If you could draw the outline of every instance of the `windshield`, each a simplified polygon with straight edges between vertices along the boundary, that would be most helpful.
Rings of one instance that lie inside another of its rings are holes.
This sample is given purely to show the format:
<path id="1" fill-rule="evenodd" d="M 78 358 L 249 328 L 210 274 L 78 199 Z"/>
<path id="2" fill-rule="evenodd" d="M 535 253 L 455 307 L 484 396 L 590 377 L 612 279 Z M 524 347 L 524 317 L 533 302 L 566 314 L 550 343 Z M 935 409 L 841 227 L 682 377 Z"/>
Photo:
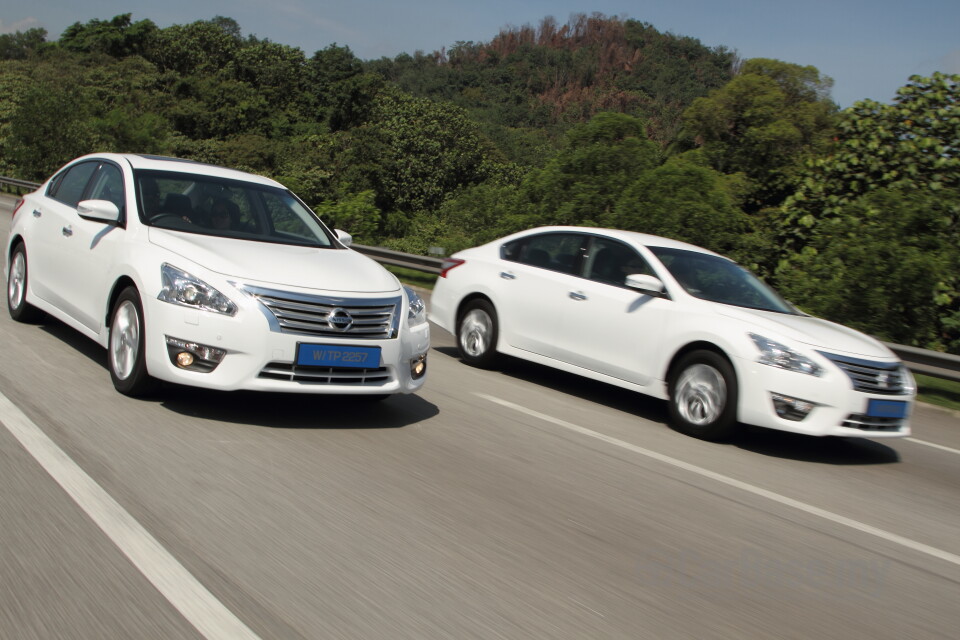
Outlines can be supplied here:
<path id="1" fill-rule="evenodd" d="M 796 310 L 775 291 L 748 270 L 727 259 L 717 256 L 679 249 L 659 247 L 648 247 L 688 293 L 700 299 L 741 307 L 791 314 L 797 314 Z"/>
<path id="2" fill-rule="evenodd" d="M 141 221 L 150 226 L 198 234 L 266 242 L 322 247 L 336 247 L 332 235 L 315 214 L 290 192 L 284 189 L 253 183 L 186 173 L 141 170 L 135 173 L 136 190 Z"/>

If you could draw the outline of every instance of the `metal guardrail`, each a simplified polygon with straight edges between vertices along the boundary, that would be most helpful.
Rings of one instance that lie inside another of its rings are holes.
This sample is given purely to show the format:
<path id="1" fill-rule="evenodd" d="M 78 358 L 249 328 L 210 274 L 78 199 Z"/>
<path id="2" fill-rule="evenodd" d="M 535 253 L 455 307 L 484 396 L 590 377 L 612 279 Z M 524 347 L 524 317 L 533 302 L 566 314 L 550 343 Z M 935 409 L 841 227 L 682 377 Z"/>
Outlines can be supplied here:
<path id="1" fill-rule="evenodd" d="M 0 177 L 0 184 L 8 187 L 12 187 L 18 190 L 36 190 L 41 184 L 28 181 L 5 177 Z"/>
<path id="2" fill-rule="evenodd" d="M 960 383 L 960 356 L 904 345 L 883 343 L 903 361 L 912 372 L 949 380 Z"/>
<path id="3" fill-rule="evenodd" d="M 890 349 L 914 372 L 953 381 L 960 382 L 960 356 L 898 344 L 883 343 Z M 382 263 L 406 268 L 426 273 L 437 274 L 441 272 L 442 259 L 399 252 L 383 248 L 357 244 L 353 244 L 352 248 Z M 16 188 L 33 190 L 41 186 L 36 183 L 0 176 L 0 184 Z"/>
<path id="4" fill-rule="evenodd" d="M 378 247 L 367 246 L 354 243 L 351 247 L 359 252 L 369 256 L 382 263 L 403 267 L 427 273 L 436 274 L 441 273 L 442 259 L 437 258 L 404 253 Z"/>

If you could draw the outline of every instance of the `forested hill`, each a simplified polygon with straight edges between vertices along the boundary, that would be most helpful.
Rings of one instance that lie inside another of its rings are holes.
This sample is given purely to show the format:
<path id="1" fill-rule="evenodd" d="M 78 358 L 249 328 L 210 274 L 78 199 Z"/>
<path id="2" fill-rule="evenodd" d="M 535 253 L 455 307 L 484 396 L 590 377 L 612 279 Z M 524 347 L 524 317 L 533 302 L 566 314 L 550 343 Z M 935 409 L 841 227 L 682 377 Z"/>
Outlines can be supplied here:
<path id="1" fill-rule="evenodd" d="M 93 151 L 125 151 L 171 155 L 242 168 L 275 177 L 298 193 L 329 222 L 352 232 L 358 241 L 417 252 L 436 245 L 452 251 L 522 228 L 551 223 L 612 226 L 680 238 L 724 253 L 761 273 L 800 307 L 898 343 L 960 351 L 960 76 L 911 77 L 888 105 L 865 100 L 840 113 L 830 97 L 831 80 L 811 66 L 770 59 L 738 60 L 732 49 L 704 47 L 696 38 L 668 34 L 637 20 L 581 15 L 562 25 L 547 17 L 537 26 L 505 29 L 485 43 L 459 42 L 442 52 L 402 54 L 393 59 L 359 60 L 347 46 L 332 44 L 314 53 L 242 33 L 240 25 L 226 17 L 163 28 L 129 14 L 74 24 L 53 41 L 39 28 L 0 37 L 0 174 L 40 181 L 71 158 Z"/>
<path id="2" fill-rule="evenodd" d="M 419 53 L 374 61 L 367 66 L 412 94 L 450 101 L 464 108 L 478 121 L 512 127 L 550 128 L 585 121 L 599 111 L 615 111 L 645 116 L 651 137 L 665 144 L 676 135 L 683 110 L 694 100 L 729 82 L 737 68 L 737 59 L 733 52 L 724 48 L 708 48 L 693 38 L 661 33 L 651 25 L 634 20 L 621 20 L 579 15 L 563 26 L 546 17 L 536 29 L 532 25 L 502 30 L 490 43 L 458 42 L 448 50 L 427 55 Z"/>

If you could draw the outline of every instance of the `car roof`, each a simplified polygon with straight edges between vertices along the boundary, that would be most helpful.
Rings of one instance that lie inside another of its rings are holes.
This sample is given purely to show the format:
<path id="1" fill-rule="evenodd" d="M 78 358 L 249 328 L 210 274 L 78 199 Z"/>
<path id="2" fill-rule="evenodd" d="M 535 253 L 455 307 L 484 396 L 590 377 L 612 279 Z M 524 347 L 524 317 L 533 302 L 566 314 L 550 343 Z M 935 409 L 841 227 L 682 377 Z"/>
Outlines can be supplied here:
<path id="1" fill-rule="evenodd" d="M 128 165 L 135 170 L 154 170 L 196 174 L 258 183 L 276 187 L 285 188 L 281 184 L 269 178 L 255 174 L 211 164 L 203 163 L 187 159 L 145 154 L 97 153 L 84 156 L 76 160 L 102 159 Z"/>
<path id="2" fill-rule="evenodd" d="M 601 235 L 620 240 L 629 244 L 640 245 L 648 247 L 658 247 L 680 249 L 724 257 L 719 254 L 699 246 L 673 239 L 639 232 L 597 227 L 565 226 L 545 226 L 526 230 L 496 241 L 498 243 L 504 240 L 513 239 L 537 233 L 562 232 L 574 232 Z"/>

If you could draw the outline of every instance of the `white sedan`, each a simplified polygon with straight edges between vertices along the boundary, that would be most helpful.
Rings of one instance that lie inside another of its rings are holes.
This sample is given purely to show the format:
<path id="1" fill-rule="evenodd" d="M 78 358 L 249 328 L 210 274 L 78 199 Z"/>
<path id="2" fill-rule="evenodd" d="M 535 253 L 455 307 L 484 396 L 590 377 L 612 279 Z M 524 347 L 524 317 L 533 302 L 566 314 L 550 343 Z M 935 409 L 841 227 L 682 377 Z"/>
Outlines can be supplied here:
<path id="1" fill-rule="evenodd" d="M 519 233 L 455 254 L 446 261 L 431 298 L 431 320 L 456 336 L 462 360 L 475 366 L 490 367 L 500 352 L 668 400 L 672 425 L 684 433 L 706 439 L 728 438 L 742 423 L 816 436 L 897 437 L 910 435 L 909 417 L 915 397 L 915 384 L 909 371 L 882 343 L 857 331 L 798 311 L 758 278 L 729 259 L 696 246 L 656 236 L 617 230 L 573 227 L 543 227 Z"/>
<path id="2" fill-rule="evenodd" d="M 96 154 L 70 162 L 15 207 L 5 256 L 9 314 L 17 321 L 34 321 L 46 312 L 107 348 L 110 374 L 117 390 L 128 395 L 146 394 L 159 380 L 212 389 L 360 395 L 376 398 L 417 391 L 424 381 L 430 332 L 423 300 L 376 262 L 350 249 L 350 234 L 330 231 L 294 194 L 273 180 L 234 170 L 184 160 L 127 154 Z"/>

